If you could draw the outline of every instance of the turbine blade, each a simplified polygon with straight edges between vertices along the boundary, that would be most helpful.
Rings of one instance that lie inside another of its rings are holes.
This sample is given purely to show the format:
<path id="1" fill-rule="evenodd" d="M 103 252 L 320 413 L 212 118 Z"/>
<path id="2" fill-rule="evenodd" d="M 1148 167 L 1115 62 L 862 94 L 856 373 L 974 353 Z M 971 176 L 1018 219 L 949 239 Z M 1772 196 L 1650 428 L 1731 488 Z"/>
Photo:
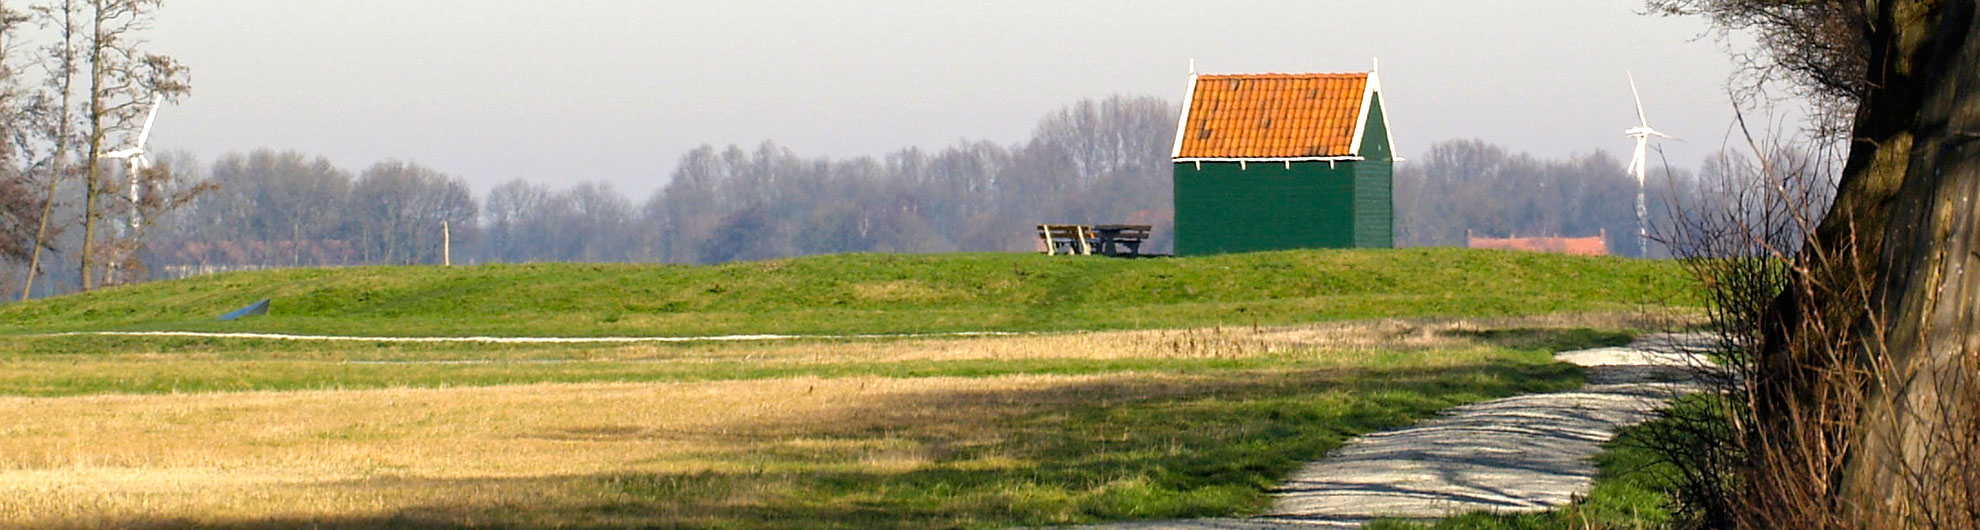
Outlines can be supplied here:
<path id="1" fill-rule="evenodd" d="M 135 145 L 137 149 L 141 149 L 145 146 L 153 125 L 159 107 L 162 103 L 163 98 L 163 94 L 155 94 L 154 99 L 143 127 Z"/>
<path id="2" fill-rule="evenodd" d="M 1633 77 L 1633 73 L 1626 73 L 1629 79 L 1633 97 L 1639 116 L 1640 122 L 1645 129 L 1650 129 L 1647 121 L 1647 117 L 1643 107 L 1638 89 Z"/>

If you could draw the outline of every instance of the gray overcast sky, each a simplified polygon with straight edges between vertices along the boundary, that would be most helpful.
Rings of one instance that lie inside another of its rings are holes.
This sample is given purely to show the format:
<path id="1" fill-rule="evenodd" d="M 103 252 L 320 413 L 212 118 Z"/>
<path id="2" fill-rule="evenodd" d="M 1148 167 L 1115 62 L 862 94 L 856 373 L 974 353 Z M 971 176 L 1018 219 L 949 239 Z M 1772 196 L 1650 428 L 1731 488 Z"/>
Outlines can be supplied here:
<path id="1" fill-rule="evenodd" d="M 151 51 L 175 56 L 193 68 L 193 96 L 160 112 L 154 149 L 186 149 L 208 162 L 224 152 L 270 147 L 324 155 L 354 172 L 387 158 L 412 160 L 467 179 L 478 191 L 516 177 L 562 186 L 585 180 L 607 180 L 639 201 L 663 184 L 679 155 L 698 145 L 775 141 L 806 157 L 876 155 L 911 145 L 935 149 L 967 138 L 1009 143 L 1025 138 L 1042 115 L 1081 98 L 1123 94 L 1182 98 L 1192 56 L 1203 73 L 1365 70 L 1378 56 L 1394 135 L 1404 157 L 1445 139 L 1474 137 L 1547 157 L 1601 149 L 1626 157 L 1631 142 L 1620 133 L 1635 122 L 1625 71 L 1635 71 L 1654 127 L 1690 140 L 1665 147 L 1674 165 L 1691 167 L 1720 142 L 1733 116 L 1724 92 L 1732 62 L 1701 20 L 1641 16 L 1641 0 L 1557 0 L 1201 2 L 1145 1 L 822 2 L 570 0 L 170 0 L 150 35 Z"/>

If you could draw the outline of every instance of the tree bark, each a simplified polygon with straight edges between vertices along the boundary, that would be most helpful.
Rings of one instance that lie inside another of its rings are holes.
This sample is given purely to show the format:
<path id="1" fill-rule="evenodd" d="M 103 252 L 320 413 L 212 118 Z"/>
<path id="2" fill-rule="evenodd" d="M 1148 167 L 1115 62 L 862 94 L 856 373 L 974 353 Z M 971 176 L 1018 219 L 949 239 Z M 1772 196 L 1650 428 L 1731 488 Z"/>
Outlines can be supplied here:
<path id="1" fill-rule="evenodd" d="M 101 151 L 107 132 L 105 122 L 107 115 L 105 86 L 107 74 L 106 53 L 113 44 L 105 26 L 106 20 L 104 0 L 93 0 L 91 4 L 92 29 L 89 35 L 89 56 L 91 73 L 88 115 L 88 134 L 83 170 L 85 185 L 84 231 L 80 258 L 82 290 L 87 291 L 95 287 L 93 272 L 98 262 L 97 227 L 103 214 L 99 196 L 105 192 L 102 180 Z"/>
<path id="2" fill-rule="evenodd" d="M 1838 394 L 1855 395 L 1854 391 L 1835 387 L 1854 383 L 1836 380 L 1839 370 L 1851 370 L 1851 354 L 1839 351 L 1857 339 L 1850 334 L 1869 314 L 1865 280 L 1879 276 L 1873 259 L 1883 253 L 1890 216 L 1910 164 L 1934 34 L 1939 0 L 1866 0 L 1860 8 L 1869 66 L 1852 123 L 1849 153 L 1839 179 L 1835 199 L 1799 256 L 1805 271 L 1791 276 L 1787 288 L 1775 299 L 1761 322 L 1762 349 L 1754 387 L 1754 416 L 1764 437 L 1786 443 L 1818 444 L 1861 436 L 1838 425 L 1814 429 L 1793 422 L 1804 421 L 1805 412 L 1828 410 Z M 1799 440 L 1825 429 L 1834 440 Z M 1827 467 L 1818 461 L 1773 464 L 1777 465 Z M 1822 459 L 1827 457 L 1805 452 L 1800 458 Z"/>
<path id="3" fill-rule="evenodd" d="M 67 1 L 54 5 L 62 10 L 59 21 L 60 48 L 55 76 L 59 94 L 54 137 L 55 149 L 50 161 L 50 167 L 43 207 L 39 215 L 36 234 L 25 281 L 22 287 L 21 302 L 30 298 L 35 279 L 40 270 L 42 249 L 48 246 L 49 224 L 53 213 L 60 182 L 65 175 L 64 167 L 69 155 L 72 88 L 75 74 L 74 69 L 73 41 L 75 30 L 73 11 Z"/>
<path id="4" fill-rule="evenodd" d="M 1980 120 L 1980 21 L 1975 20 L 1976 0 L 1865 0 L 1862 4 L 1868 66 L 1853 125 L 1850 150 L 1832 206 L 1799 259 L 1806 268 L 1775 301 L 1761 327 L 1764 343 L 1754 405 L 1762 436 L 1801 447 L 1770 457 L 1790 459 L 1763 465 L 1807 470 L 1813 482 L 1794 487 L 1825 492 L 1835 524 L 1861 528 L 1910 527 L 1975 527 L 1980 486 L 1980 398 L 1976 398 L 1980 320 Z"/>
<path id="5" fill-rule="evenodd" d="M 25 282 L 22 288 L 20 301 L 26 301 L 31 297 L 33 283 L 39 270 L 42 250 L 48 243 L 49 222 L 52 216 L 60 181 L 64 173 L 64 163 L 68 154 L 68 121 L 69 97 L 66 80 L 60 106 L 60 117 L 61 123 L 58 127 L 56 148 L 50 162 L 50 167 L 44 203 L 39 216 L 37 229 Z"/>
<path id="6" fill-rule="evenodd" d="M 1948 491 L 1975 477 L 1971 432 L 1980 416 L 1980 402 L 1975 393 L 1975 355 L 1980 352 L 1980 330 L 1975 312 L 1980 310 L 1980 20 L 1974 0 L 1954 0 L 1940 5 L 1920 85 L 1920 101 L 1901 185 L 1894 196 L 1876 265 L 1882 273 L 1872 285 L 1868 314 L 1856 327 L 1865 340 L 1862 361 L 1871 377 L 1856 429 L 1863 438 L 1845 466 L 1842 486 L 1856 518 L 1863 522 L 1910 526 L 1940 526 L 1946 516 L 1971 517 L 1970 513 L 1947 514 L 1935 496 L 1974 493 Z"/>

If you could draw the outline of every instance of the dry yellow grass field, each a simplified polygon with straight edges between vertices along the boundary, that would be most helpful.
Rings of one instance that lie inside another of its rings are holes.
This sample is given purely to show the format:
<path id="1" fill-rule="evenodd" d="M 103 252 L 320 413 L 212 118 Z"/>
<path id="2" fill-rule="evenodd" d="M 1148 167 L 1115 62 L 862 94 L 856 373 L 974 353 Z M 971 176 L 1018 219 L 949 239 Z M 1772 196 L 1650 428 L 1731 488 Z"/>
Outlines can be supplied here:
<path id="1" fill-rule="evenodd" d="M 565 477 L 633 473 L 682 474 L 749 471 L 756 454 L 814 454 L 810 463 L 779 462 L 780 470 L 893 472 L 921 466 L 942 448 L 885 433 L 908 428 L 916 436 L 963 440 L 995 435 L 984 428 L 1003 416 L 1061 400 L 1085 399 L 1082 389 L 1106 383 L 1130 400 L 1177 387 L 1164 377 L 1075 377 L 790 379 L 678 384 L 579 384 L 481 388 L 0 399 L 0 519 L 27 527 L 167 518 L 217 524 L 246 519 L 306 519 L 380 515 L 434 504 L 483 509 L 515 504 L 598 502 L 602 493 Z M 979 466 L 1005 465 L 990 458 Z"/>
<path id="2" fill-rule="evenodd" d="M 1147 330 L 1033 334 L 956 339 L 949 338 L 849 341 L 822 347 L 818 344 L 766 343 L 698 346 L 684 353 L 650 345 L 636 345 L 594 352 L 594 359 L 670 359 L 787 361 L 802 362 L 1087 359 L 1236 357 L 1297 352 L 1321 353 L 1315 358 L 1344 364 L 1358 362 L 1355 355 L 1378 351 L 1406 351 L 1471 345 L 1466 332 L 1534 328 L 1646 329 L 1675 327 L 1699 321 L 1688 313 L 1593 312 L 1498 318 L 1386 319 L 1319 323 L 1296 326 L 1248 327 L 1241 326 L 1176 330 Z"/>
<path id="3" fill-rule="evenodd" d="M 1236 328 L 786 344 L 748 344 L 666 349 L 627 345 L 590 354 L 615 359 L 748 359 L 769 362 L 1167 358 L 1294 356 L 1306 359 L 1297 370 L 1204 374 L 1113 373 L 1075 376 L 781 378 L 683 383 L 584 383 L 445 388 L 0 398 L 0 526 L 11 527 L 497 527 L 729 526 L 778 516 L 779 506 L 817 501 L 843 512 L 882 502 L 891 477 L 920 473 L 1024 473 L 1053 449 L 1034 447 L 1051 434 L 1025 431 L 1075 425 L 1086 428 L 1093 459 L 1110 459 L 1108 441 L 1136 439 L 1132 451 L 1187 451 L 1180 443 L 1151 445 L 1137 438 L 1181 434 L 1133 431 L 1139 420 L 1069 422 L 1059 416 L 1107 414 L 1108 406 L 1158 403 L 1181 410 L 1252 393 L 1299 393 L 1300 399 L 1354 408 L 1358 394 L 1389 391 L 1356 378 L 1380 373 L 1384 384 L 1405 385 L 1495 364 L 1500 352 L 1480 344 L 1469 331 L 1524 327 L 1644 328 L 1641 316 L 1585 315 L 1480 321 L 1379 321 L 1262 329 Z M 883 490 L 843 492 L 832 499 L 805 499 L 816 477 L 858 477 Z M 993 502 L 1023 504 L 1066 494 L 1019 485 L 998 493 Z M 938 520 L 942 526 L 975 526 L 973 514 Z M 1197 429 L 1252 429 L 1251 423 L 1191 427 Z M 1245 440 L 1250 432 L 1226 432 L 1223 439 Z M 1094 490 L 1133 485 L 1101 483 Z"/>

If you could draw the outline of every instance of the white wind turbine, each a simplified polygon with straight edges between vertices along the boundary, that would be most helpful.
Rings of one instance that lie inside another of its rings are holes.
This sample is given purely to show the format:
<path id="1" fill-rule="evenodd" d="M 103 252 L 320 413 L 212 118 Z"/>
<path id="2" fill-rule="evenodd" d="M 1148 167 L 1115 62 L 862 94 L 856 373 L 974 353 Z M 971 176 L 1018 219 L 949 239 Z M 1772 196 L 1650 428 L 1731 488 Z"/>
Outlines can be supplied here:
<path id="1" fill-rule="evenodd" d="M 149 163 L 145 146 L 158 110 L 163 100 L 163 94 L 155 96 L 140 134 L 132 147 L 105 153 L 103 157 L 125 160 L 129 173 L 129 196 L 132 206 L 128 222 L 133 237 L 140 228 L 140 211 L 139 213 L 141 172 Z"/>
<path id="2" fill-rule="evenodd" d="M 1640 124 L 1625 131 L 1626 136 L 1636 139 L 1636 143 L 1628 171 L 1638 180 L 1638 192 L 1635 205 L 1635 212 L 1639 229 L 1638 239 L 1639 247 L 1639 256 L 1647 256 L 1647 231 L 1645 185 L 1647 166 L 1647 154 L 1650 137 L 1673 138 L 1650 127 L 1632 74 L 1628 74 L 1639 117 Z"/>

